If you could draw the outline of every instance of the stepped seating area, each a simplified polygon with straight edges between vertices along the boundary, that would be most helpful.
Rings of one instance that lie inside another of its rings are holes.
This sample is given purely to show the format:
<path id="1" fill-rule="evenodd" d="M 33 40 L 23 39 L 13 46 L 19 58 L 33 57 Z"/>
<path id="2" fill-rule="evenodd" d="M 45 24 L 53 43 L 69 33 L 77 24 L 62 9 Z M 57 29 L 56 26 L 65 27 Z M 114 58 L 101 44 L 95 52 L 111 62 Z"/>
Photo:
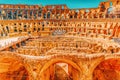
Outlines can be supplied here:
<path id="1" fill-rule="evenodd" d="M 26 42 L 26 45 L 17 49 L 17 52 L 21 54 L 32 55 L 38 56 L 41 55 L 45 55 L 46 52 L 54 47 L 58 46 L 57 45 L 57 42 L 54 42 L 55 40 L 54 38 L 53 40 L 49 39 L 47 41 L 47 38 L 43 39 L 45 38 L 41 39 L 42 38 L 38 39 L 30 39 L 30 40 Z M 56 41 L 57 41 L 58 40 L 56 40 Z"/>
<path id="2" fill-rule="evenodd" d="M 101 2 L 97 8 L 81 9 L 70 9 L 65 5 L 48 5 L 44 6 L 40 5 L 28 5 L 18 4 L 20 5 L 4 4 L 0 5 L 0 39 L 1 37 L 0 44 L 0 79 L 7 80 L 64 80 L 120 80 L 120 70 L 119 64 L 120 60 L 120 39 L 119 41 L 120 35 L 120 0 L 111 0 L 109 1 Z M 112 58 L 112 59 L 106 62 L 106 60 Z M 6 37 L 6 40 L 1 40 Z M 55 66 L 59 64 L 59 66 Z M 63 65 L 60 64 L 63 63 Z"/>
<path id="3" fill-rule="evenodd" d="M 105 39 L 101 39 L 91 38 L 93 39 L 87 38 L 83 38 L 73 37 L 75 36 L 71 37 L 59 36 L 60 37 L 57 36 L 53 37 L 42 37 L 34 39 L 29 39 L 24 46 L 21 47 L 16 50 L 16 52 L 20 54 L 31 55 L 37 56 L 44 55 L 50 55 L 58 53 L 74 53 L 72 54 L 76 53 L 80 54 L 83 53 L 90 54 L 105 53 L 105 54 L 108 53 L 108 54 L 113 53 L 111 54 L 116 53 L 118 53 L 120 50 L 120 45 L 114 42 L 115 41 L 110 41 Z"/>
<path id="4" fill-rule="evenodd" d="M 98 38 L 111 39 L 109 38 L 115 37 L 119 37 L 119 33 L 118 30 L 120 26 L 120 23 L 110 22 L 109 23 L 101 22 L 95 24 L 95 22 L 89 22 L 91 23 L 87 22 L 85 23 L 77 24 L 77 26 L 72 28 L 74 28 L 74 30 L 72 31 L 67 33 L 66 36 L 69 35 L 74 35 L 75 36 L 76 35 L 80 37 L 82 36 L 83 37 Z"/>
<path id="5" fill-rule="evenodd" d="M 53 21 L 55 20 L 46 21 L 48 22 L 40 21 L 36 21 L 31 23 L 22 21 L 18 22 L 15 22 L 17 23 L 11 21 L 5 22 L 1 22 L 0 32 L 0 36 L 1 38 L 4 37 L 8 37 L 25 36 L 30 36 L 28 35 L 37 36 L 50 36 L 65 35 L 65 36 L 70 35 L 68 36 L 72 35 L 82 37 L 99 38 L 110 39 L 115 38 L 120 36 L 119 32 L 120 24 L 119 20 L 115 22 L 107 21 L 98 22 L 98 21 L 95 22 L 96 19 L 93 19 L 91 23 L 89 19 L 88 22 L 85 22 L 80 20 L 76 20 L 75 22 L 71 20 L 72 21 L 66 21 L 68 20 L 62 21 L 60 22 L 59 20 L 55 22 Z M 109 18 L 108 20 L 110 20 Z"/>
<path id="6" fill-rule="evenodd" d="M 78 37 L 72 37 L 70 41 L 67 39 L 65 40 L 67 41 L 60 41 L 58 44 L 59 46 L 55 48 L 50 50 L 51 51 L 46 52 L 49 54 L 50 52 L 50 54 L 57 53 L 79 53 L 77 54 L 81 53 L 79 54 L 84 53 L 88 54 L 103 53 L 115 53 L 119 52 L 120 48 L 119 44 L 118 44 L 113 41 L 111 41 L 103 39 L 93 39 L 87 38 L 89 39 L 85 38 L 79 38 L 78 40 Z"/>
<path id="7" fill-rule="evenodd" d="M 41 22 L 35 22 L 30 24 L 26 23 L 22 23 L 20 27 L 19 23 L 16 23 L 16 25 L 12 24 L 12 25 L 9 24 L 9 26 L 15 26 L 19 26 L 19 28 L 15 28 L 17 32 L 14 32 L 14 29 L 10 27 L 8 28 L 10 29 L 5 28 L 6 26 L 1 27 L 1 34 L 8 32 L 8 34 L 15 34 L 10 37 L 17 36 L 22 36 L 20 35 L 27 36 L 41 36 L 41 38 L 30 40 L 27 41 L 25 46 L 18 48 L 20 49 L 14 50 L 21 54 L 25 54 L 28 55 L 28 54 L 32 55 L 36 55 L 36 56 L 45 54 L 49 54 L 48 52 L 53 51 L 59 51 L 57 52 L 63 51 L 67 51 L 67 48 L 69 52 L 73 51 L 79 53 L 92 53 L 90 54 L 97 53 L 115 53 L 119 51 L 119 46 L 118 42 L 113 42 L 115 41 L 111 38 L 115 38 L 120 37 L 119 30 L 120 26 L 120 22 L 83 22 L 77 21 L 75 22 L 71 20 L 72 21 L 60 21 L 62 22 L 57 21 L 53 23 L 52 21 L 45 22 L 39 21 Z M 82 41 L 86 41 L 83 44 L 82 43 Z M 85 45 L 86 43 L 86 47 L 82 46 L 83 45 Z M 97 44 L 97 46 L 94 46 L 93 45 Z M 16 34 L 16 33 L 20 33 L 21 34 Z M 92 45 L 92 47 L 90 47 L 91 45 Z M 69 47 L 70 49 L 70 50 L 68 49 Z M 9 30 L 10 32 L 7 31 Z M 74 50 L 71 49 L 73 48 Z M 43 34 L 43 38 L 42 36 Z M 21 30 L 23 31 L 20 31 Z"/>

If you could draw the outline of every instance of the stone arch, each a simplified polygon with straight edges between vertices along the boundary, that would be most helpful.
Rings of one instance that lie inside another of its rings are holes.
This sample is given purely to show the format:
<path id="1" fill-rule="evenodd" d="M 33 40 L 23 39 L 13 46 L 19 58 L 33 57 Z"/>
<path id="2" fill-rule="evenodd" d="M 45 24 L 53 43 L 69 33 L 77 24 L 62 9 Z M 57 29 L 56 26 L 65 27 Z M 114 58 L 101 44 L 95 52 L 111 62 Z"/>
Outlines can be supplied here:
<path id="1" fill-rule="evenodd" d="M 17 19 L 17 10 L 13 11 L 14 16 L 13 14 L 13 19 Z"/>
<path id="2" fill-rule="evenodd" d="M 107 13 L 109 14 L 111 14 L 109 13 L 113 11 L 113 7 L 112 6 L 107 9 Z"/>
<path id="3" fill-rule="evenodd" d="M 46 19 L 47 17 L 46 13 L 43 13 L 43 18 Z"/>
<path id="4" fill-rule="evenodd" d="M 28 10 L 27 10 L 22 11 L 24 12 L 24 17 L 23 15 L 24 19 L 27 19 L 29 17 L 27 16 Z"/>
<path id="5" fill-rule="evenodd" d="M 115 15 L 113 6 L 110 6 L 107 10 L 107 17 L 110 18 L 115 18 Z"/>
<path id="6" fill-rule="evenodd" d="M 9 29 L 8 25 L 7 27 L 6 25 L 6 29 L 8 33 L 10 32 Z"/>
<path id="7" fill-rule="evenodd" d="M 7 14 L 8 15 L 8 19 L 12 19 L 12 11 L 10 9 Z"/>
<path id="8" fill-rule="evenodd" d="M 120 69 L 119 65 L 120 67 L 119 61 L 120 63 L 120 57 L 111 56 L 107 56 L 104 60 L 100 61 L 96 67 L 95 69 L 94 67 L 94 70 L 92 74 L 93 76 L 93 80 L 105 80 L 103 79 L 108 80 L 112 79 L 111 80 L 114 78 L 114 80 L 119 80 L 120 78 Z"/>
<path id="9" fill-rule="evenodd" d="M 47 19 L 50 19 L 51 15 L 51 12 L 49 10 L 47 13 Z"/>
<path id="10" fill-rule="evenodd" d="M 3 80 L 8 80 L 9 78 L 7 78 L 7 79 L 3 76 L 9 76 L 10 77 L 10 75 L 12 79 L 12 77 L 15 78 L 16 77 L 17 80 L 19 80 L 16 76 L 21 76 L 19 78 L 23 79 L 24 77 L 25 80 L 29 80 L 27 79 L 31 80 L 32 78 L 31 72 L 29 70 L 29 66 L 27 66 L 27 64 L 22 57 L 16 54 L 17 53 L 7 52 L 4 52 L 0 53 L 0 65 L 3 65 L 1 66 L 0 67 L 4 66 L 3 67 L 3 71 L 2 73 L 2 68 L 0 68 L 1 69 L 0 72 L 1 70 L 0 75 L 2 77 L 6 79 Z M 23 75 L 19 75 L 23 72 L 24 72 Z"/>
<path id="11" fill-rule="evenodd" d="M 78 14 L 79 13 L 75 11 L 74 16 L 74 18 L 77 18 Z"/>
<path id="12" fill-rule="evenodd" d="M 66 63 L 72 66 L 72 67 L 80 72 L 79 76 L 81 77 L 82 75 L 82 65 L 79 64 L 79 65 L 72 61 L 67 59 L 58 58 L 56 59 L 52 59 L 49 61 L 43 66 L 38 74 L 39 74 L 39 78 L 40 78 L 43 72 L 48 69 L 51 65 L 62 62 L 65 63 Z"/>
<path id="13" fill-rule="evenodd" d="M 23 28 L 24 27 L 23 29 L 25 33 L 27 30 L 27 24 L 24 24 Z"/>

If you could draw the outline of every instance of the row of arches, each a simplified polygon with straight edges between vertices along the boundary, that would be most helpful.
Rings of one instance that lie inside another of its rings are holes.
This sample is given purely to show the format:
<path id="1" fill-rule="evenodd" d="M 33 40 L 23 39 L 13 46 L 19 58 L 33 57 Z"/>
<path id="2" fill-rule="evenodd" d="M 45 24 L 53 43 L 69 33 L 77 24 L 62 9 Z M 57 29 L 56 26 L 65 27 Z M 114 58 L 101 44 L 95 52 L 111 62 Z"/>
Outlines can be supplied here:
<path id="1" fill-rule="evenodd" d="M 118 15 L 112 14 L 111 13 L 113 9 L 112 8 L 111 6 L 106 12 L 107 13 L 102 13 L 101 11 L 101 13 L 96 11 L 92 13 L 91 11 L 87 9 L 84 13 L 80 12 L 79 13 L 77 12 L 71 13 L 73 12 L 68 13 L 64 14 L 66 13 L 58 14 L 54 14 L 49 11 L 45 13 L 44 12 L 42 18 L 45 19 L 88 19 L 92 18 L 90 19 L 101 18 L 120 18 Z"/>
<path id="2" fill-rule="evenodd" d="M 51 36 L 57 35 L 72 34 L 83 36 L 89 37 L 93 36 L 94 37 L 111 38 L 110 39 L 115 37 L 119 37 L 119 23 L 115 22 L 116 23 L 107 22 L 109 23 L 101 22 L 102 23 L 98 22 L 90 22 L 86 23 L 82 22 L 81 23 L 75 22 L 77 23 L 71 22 L 59 22 L 61 23 L 56 22 L 52 23 L 53 22 L 41 22 L 37 23 L 38 22 L 30 24 L 28 23 L 20 23 L 20 24 L 18 23 L 5 25 L 1 25 L 0 33 L 0 37 L 14 36 L 33 35 L 33 33 L 36 33 L 39 37 L 41 33 L 42 35 L 42 31 L 50 31 L 50 34 L 47 35 L 53 35 Z M 71 27 L 68 26 L 73 26 Z M 84 35 L 81 34 L 86 34 Z"/>
<path id="3" fill-rule="evenodd" d="M 81 30 L 84 31 L 86 30 L 84 29 L 89 30 L 87 31 L 88 33 L 90 28 L 91 33 L 92 32 L 96 32 L 103 33 L 103 32 L 107 35 L 109 35 L 109 32 L 111 35 L 114 30 L 112 29 L 116 29 L 116 25 L 117 26 L 119 27 L 119 23 L 115 22 L 116 23 L 107 22 L 109 23 L 101 22 L 80 22 L 82 23 L 76 22 L 62 22 L 64 21 L 58 22 L 45 21 L 41 21 L 39 22 L 25 23 L 21 22 L 17 23 L 11 22 L 3 24 L 0 25 L 1 27 L 0 32 L 2 37 L 3 36 L 8 36 L 9 33 L 14 33 L 12 34 L 16 33 L 20 33 L 25 32 L 28 34 L 32 33 L 33 32 L 48 31 L 53 31 L 58 28 L 58 32 L 60 32 L 60 34 L 65 33 L 69 31 L 69 32 L 72 32 L 68 30 L 70 29 L 68 28 L 72 29 L 72 31 L 80 31 L 81 33 Z M 66 31 L 64 30 L 59 30 L 62 29 L 66 29 Z M 57 30 L 55 33 L 56 35 Z M 109 29 L 106 29 L 107 28 Z"/>
<path id="4" fill-rule="evenodd" d="M 120 58 L 112 58 L 100 61 L 99 61 L 98 65 L 94 65 L 96 66 L 95 69 L 94 69 L 92 74 L 83 74 L 86 72 L 83 72 L 85 68 L 86 67 L 81 67 L 83 64 L 80 65 L 80 61 L 79 64 L 73 61 L 68 59 L 64 59 L 60 58 L 52 59 L 46 63 L 41 67 L 40 71 L 38 71 L 36 78 L 31 76 L 32 75 L 36 76 L 34 75 L 36 74 L 32 74 L 33 72 L 32 73 L 28 70 L 28 66 L 24 65 L 27 63 L 23 64 L 23 62 L 21 62 L 21 59 L 14 58 L 12 55 L 12 57 L 8 56 L 5 57 L 2 57 L 0 60 L 0 76 L 2 80 L 35 80 L 33 79 L 38 80 L 119 80 L 120 78 L 120 74 L 119 76 L 120 71 L 119 68 L 120 70 L 119 64 Z M 85 76 L 87 75 L 92 78 L 86 79 L 88 78 L 83 79 L 83 76 Z M 91 70 L 90 70 L 91 72 L 93 71 Z"/>
<path id="5" fill-rule="evenodd" d="M 5 20 L 10 20 L 23 19 L 23 20 L 26 19 L 39 19 L 40 16 L 41 18 L 41 10 L 39 9 L 0 9 L 0 19 Z"/>

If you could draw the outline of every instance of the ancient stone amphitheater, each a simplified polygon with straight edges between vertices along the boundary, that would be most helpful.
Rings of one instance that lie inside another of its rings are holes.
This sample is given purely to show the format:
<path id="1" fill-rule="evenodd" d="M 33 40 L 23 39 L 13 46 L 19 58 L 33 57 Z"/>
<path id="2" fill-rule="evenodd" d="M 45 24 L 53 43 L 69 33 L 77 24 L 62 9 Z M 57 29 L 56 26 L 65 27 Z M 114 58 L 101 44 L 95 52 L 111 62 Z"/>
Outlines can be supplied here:
<path id="1" fill-rule="evenodd" d="M 45 6 L 35 5 L 0 5 L 0 80 L 120 80 L 120 23 L 120 0 L 110 0 L 112 1 L 101 2 L 97 8 L 81 9 L 70 9 L 65 5 L 49 5 Z"/>

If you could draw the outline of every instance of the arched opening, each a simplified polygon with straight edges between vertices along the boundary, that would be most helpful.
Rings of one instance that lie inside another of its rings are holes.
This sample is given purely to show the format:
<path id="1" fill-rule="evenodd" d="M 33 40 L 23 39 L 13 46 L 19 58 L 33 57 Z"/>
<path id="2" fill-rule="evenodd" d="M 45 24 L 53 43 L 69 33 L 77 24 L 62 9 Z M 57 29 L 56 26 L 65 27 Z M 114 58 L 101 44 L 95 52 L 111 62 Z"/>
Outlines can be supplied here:
<path id="1" fill-rule="evenodd" d="M 42 31 L 44 31 L 44 26 L 45 26 L 44 22 L 42 22 Z"/>
<path id="2" fill-rule="evenodd" d="M 3 36 L 3 32 L 1 32 L 1 36 Z"/>
<path id="3" fill-rule="evenodd" d="M 24 31 L 27 32 L 27 25 L 24 25 Z"/>
<path id="4" fill-rule="evenodd" d="M 75 18 L 77 18 L 78 14 L 79 13 L 75 12 L 74 17 Z"/>
<path id="5" fill-rule="evenodd" d="M 115 59 L 111 58 L 113 59 L 109 59 L 102 62 L 97 66 L 93 72 L 93 80 L 120 80 L 120 59 Z"/>
<path id="6" fill-rule="evenodd" d="M 104 17 L 102 13 L 100 15 L 99 13 L 99 18 L 103 18 Z"/>
<path id="7" fill-rule="evenodd" d="M 14 27 L 14 32 L 17 32 L 17 27 Z"/>
<path id="8" fill-rule="evenodd" d="M 14 16 L 13 14 L 13 19 L 17 19 L 17 10 L 16 10 L 13 12 Z"/>
<path id="9" fill-rule="evenodd" d="M 9 33 L 9 29 L 7 25 L 6 28 L 8 33 Z"/>
<path id="10" fill-rule="evenodd" d="M 113 7 L 109 7 L 111 8 L 108 8 L 108 14 L 111 14 L 109 13 L 113 11 Z"/>
<path id="11" fill-rule="evenodd" d="M 70 15 L 70 19 L 74 18 L 72 17 L 74 16 Z"/>
<path id="12" fill-rule="evenodd" d="M 17 12 L 18 16 L 18 18 L 21 19 L 22 17 L 22 10 L 18 10 L 18 14 Z"/>
<path id="13" fill-rule="evenodd" d="M 38 17 L 41 17 L 42 13 L 42 8 L 40 8 L 38 12 Z"/>
<path id="14" fill-rule="evenodd" d="M 33 10 L 30 10 L 30 14 L 29 19 L 32 19 L 33 14 Z"/>
<path id="15" fill-rule="evenodd" d="M 47 19 L 50 19 L 50 15 L 51 15 L 49 11 L 47 14 Z"/>
<path id="16" fill-rule="evenodd" d="M 106 5 L 102 3 L 100 6 L 100 12 L 104 12 L 106 8 L 105 6 Z"/>
<path id="17" fill-rule="evenodd" d="M 45 64 L 41 70 L 40 73 L 39 79 L 42 80 L 80 80 L 81 72 L 80 74 L 81 70 L 80 67 L 75 63 L 72 61 L 64 59 L 54 59 L 50 61 Z"/>
<path id="18" fill-rule="evenodd" d="M 27 19 L 29 17 L 27 16 L 28 12 L 26 9 L 24 12 L 24 19 Z"/>
<path id="19" fill-rule="evenodd" d="M 43 17 L 45 20 L 46 18 L 46 14 L 44 12 Z"/>
<path id="20" fill-rule="evenodd" d="M 6 11 L 4 10 L 2 10 L 1 15 L 1 19 L 6 19 Z"/>
<path id="21" fill-rule="evenodd" d="M 34 19 L 38 18 L 37 17 L 37 10 L 34 10 L 33 13 Z"/>
<path id="22" fill-rule="evenodd" d="M 113 7 L 109 7 L 111 8 L 108 8 L 107 13 L 109 18 L 114 18 Z"/>
<path id="23" fill-rule="evenodd" d="M 0 58 L 0 80 L 29 80 L 29 77 L 28 72 L 24 66 L 21 62 L 13 58 L 9 58 L 5 57 L 6 58 Z"/>
<path id="24" fill-rule="evenodd" d="M 12 19 L 12 11 L 8 11 L 8 19 Z"/>

